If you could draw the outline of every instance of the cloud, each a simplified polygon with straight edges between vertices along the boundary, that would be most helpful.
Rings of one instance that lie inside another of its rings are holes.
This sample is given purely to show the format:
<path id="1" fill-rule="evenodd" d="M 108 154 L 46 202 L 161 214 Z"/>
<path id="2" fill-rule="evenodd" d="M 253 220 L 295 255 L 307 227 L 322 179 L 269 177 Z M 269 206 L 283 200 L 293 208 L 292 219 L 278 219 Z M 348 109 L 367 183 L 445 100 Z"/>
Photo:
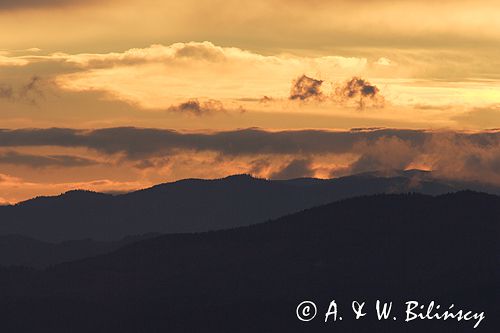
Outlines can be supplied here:
<path id="1" fill-rule="evenodd" d="M 500 128 L 500 105 L 493 105 L 485 107 L 477 107 L 455 116 L 452 118 L 458 123 L 462 125 L 473 126 L 479 128 Z"/>
<path id="2" fill-rule="evenodd" d="M 19 57 L 14 57 L 6 56 L 1 53 L 0 54 L 0 67 L 12 67 L 25 66 L 30 64 L 30 60 Z"/>
<path id="3" fill-rule="evenodd" d="M 282 169 L 275 173 L 271 174 L 270 179 L 293 179 L 297 178 L 314 176 L 314 172 L 312 169 L 313 164 L 311 160 L 307 159 L 295 159 L 289 163 Z"/>
<path id="4" fill-rule="evenodd" d="M 432 170 L 444 177 L 453 177 L 463 179 L 480 179 L 484 181 L 500 183 L 500 131 L 466 132 L 389 129 L 371 129 L 347 131 L 306 130 L 294 131 L 268 131 L 257 129 L 249 129 L 215 132 L 181 132 L 163 129 L 122 127 L 89 130 L 53 128 L 49 129 L 34 129 L 0 130 L 0 146 L 12 150 L 22 147 L 43 147 L 50 146 L 54 149 L 85 148 L 108 157 L 116 156 L 119 163 L 129 163 L 139 169 L 154 171 L 169 165 L 172 172 L 179 168 L 192 168 L 193 162 L 186 161 L 180 166 L 172 167 L 181 156 L 188 156 L 202 164 L 208 174 L 219 173 L 220 163 L 238 165 L 238 169 L 226 168 L 240 172 L 258 171 L 260 176 L 286 177 L 284 175 L 303 176 L 326 174 L 350 174 L 368 171 L 416 168 Z M 12 154 L 2 157 L 26 162 L 65 165 L 93 163 L 90 161 L 61 156 L 65 154 L 50 154 L 47 159 L 36 159 Z M 203 163 L 209 160 L 214 161 L 207 165 Z"/>
<path id="5" fill-rule="evenodd" d="M 35 168 L 54 167 L 84 167 L 98 164 L 98 162 L 88 158 L 69 155 L 45 155 L 47 156 L 20 153 L 15 151 L 7 151 L 5 152 L 0 152 L 0 164 L 8 164 L 20 166 L 27 166 Z"/>
<path id="6" fill-rule="evenodd" d="M 222 100 L 255 99 L 261 96 L 274 96 L 287 99 L 290 90 L 289 81 L 304 73 L 324 73 L 328 75 L 342 76 L 361 71 L 367 67 L 367 59 L 363 58 L 332 56 L 328 55 L 316 57 L 285 55 L 265 55 L 234 47 L 221 47 L 209 42 L 189 42 L 187 43 L 175 43 L 167 46 L 158 44 L 143 48 L 133 48 L 123 52 L 71 54 L 57 53 L 46 55 L 1 56 L 0 64 L 30 65 L 37 64 L 52 68 L 55 84 L 61 89 L 75 92 L 96 91 L 105 93 L 107 97 L 127 102 L 145 109 L 164 110 L 170 106 L 179 104 L 190 98 Z"/>
<path id="7" fill-rule="evenodd" d="M 3 173 L 11 173 L 12 177 L 0 177 L 0 189 L 4 198 L 13 202 L 22 197 L 31 196 L 35 193 L 53 193 L 62 188 L 68 189 L 72 186 L 103 190 L 121 190 L 126 184 L 136 184 L 135 188 L 148 186 L 155 183 L 192 177 L 217 178 L 238 173 L 249 173 L 260 177 L 280 179 L 304 177 L 334 177 L 371 171 L 391 171 L 405 169 L 431 170 L 436 177 L 458 180 L 476 180 L 500 185 L 500 131 L 463 132 L 390 129 L 356 129 L 348 131 L 304 130 L 268 131 L 254 128 L 219 132 L 181 132 L 172 130 L 149 128 L 122 127 L 86 130 L 65 128 L 0 130 L 0 145 L 4 152 L 0 154 L 0 163 L 4 164 Z M 90 169 L 83 169 L 91 165 L 108 183 L 99 184 L 89 180 L 97 178 Z M 44 168 L 31 174 L 19 165 L 31 168 Z M 41 181 L 59 185 L 43 189 Z M 14 176 L 23 179 L 30 177 L 32 185 L 26 180 L 15 181 Z M 76 166 L 83 170 L 81 174 L 74 173 Z M 62 185 L 61 179 L 72 181 Z"/>
<path id="8" fill-rule="evenodd" d="M 368 144 L 364 142 L 359 145 L 355 150 L 360 152 L 361 154 L 359 158 L 349 166 L 349 173 L 354 174 L 372 171 L 397 170 L 403 170 L 408 168 L 415 158 L 415 153 L 423 149 L 423 144 L 419 147 L 414 145 L 412 141 L 403 140 L 395 136 L 385 136 L 387 137 L 382 137 Z"/>
<path id="9" fill-rule="evenodd" d="M 0 99 L 5 99 L 14 102 L 29 103 L 27 104 L 37 105 L 40 99 L 43 99 L 45 95 L 42 86 L 44 81 L 38 76 L 33 76 L 28 82 L 18 87 L 6 84 L 0 85 Z"/>
<path id="10" fill-rule="evenodd" d="M 385 171 L 411 169 L 433 170 L 435 176 L 447 179 L 481 181 L 487 183 L 500 184 L 500 132 L 496 131 L 469 134 L 457 132 L 438 132 L 429 132 L 424 141 L 418 144 L 410 140 L 404 140 L 395 136 L 382 137 L 372 142 L 362 142 L 352 149 L 360 156 L 344 170 L 345 175 L 371 171 Z"/>
<path id="11" fill-rule="evenodd" d="M 36 66 L 47 73 L 57 87 L 67 93 L 78 92 L 91 92 L 99 94 L 105 100 L 118 100 L 142 109 L 162 111 L 193 98 L 220 100 L 227 106 L 236 101 L 246 101 L 245 109 L 255 111 L 268 111 L 271 106 L 280 111 L 289 108 L 290 82 L 304 75 L 292 92 L 292 98 L 300 101 L 320 98 L 324 101 L 339 102 L 338 107 L 331 108 L 329 104 L 300 106 L 314 108 L 321 113 L 343 112 L 342 107 L 353 105 L 359 108 L 382 107 L 386 98 L 394 105 L 410 106 L 432 102 L 437 105 L 452 104 L 481 106 L 498 102 L 498 95 L 494 93 L 498 88 L 498 78 L 472 81 L 469 77 L 482 77 L 480 73 L 487 73 L 491 67 L 474 70 L 452 78 L 447 76 L 464 67 L 463 63 L 474 63 L 479 61 L 472 56 L 458 56 L 452 52 L 439 51 L 439 59 L 449 59 L 436 63 L 436 52 L 409 50 L 399 52 L 374 50 L 357 57 L 347 57 L 327 55 L 311 56 L 283 54 L 266 55 L 235 47 L 221 47 L 209 42 L 187 42 L 168 45 L 157 44 L 142 48 L 133 48 L 122 52 L 69 54 L 65 53 L 18 55 L 0 54 L 0 66 L 13 66 L 10 70 L 22 73 Z M 325 90 L 325 82 L 339 82 L 356 74 L 356 80 L 338 83 L 332 94 L 329 86 Z M 257 102 L 261 96 L 272 96 L 275 100 L 272 106 Z M 369 82 L 361 77 L 369 77 L 377 83 Z M 320 86 L 318 77 L 326 80 Z M 450 79 L 455 80 L 457 84 L 450 85 Z M 390 66 L 382 65 L 387 63 L 390 55 Z M 24 65 L 28 68 L 18 68 Z"/>
<path id="12" fill-rule="evenodd" d="M 49 7 L 58 7 L 76 5 L 85 4 L 90 1 L 78 0 L 0 0 L 0 10 L 8 10 L 27 9 Z"/>
<path id="13" fill-rule="evenodd" d="M 192 99 L 177 105 L 169 107 L 167 111 L 173 112 L 177 112 L 185 114 L 191 114 L 197 116 L 208 115 L 219 112 L 224 112 L 225 110 L 222 102 L 215 100 L 209 100 L 201 102 L 197 99 Z"/>
<path id="14" fill-rule="evenodd" d="M 239 66 L 244 64 L 249 65 L 253 64 L 255 68 L 247 67 L 243 69 L 253 72 L 263 66 L 273 71 L 281 67 L 292 69 L 301 68 L 320 69 L 327 69 L 329 65 L 340 71 L 366 68 L 368 62 L 366 58 L 334 56 L 305 57 L 289 55 L 263 55 L 235 47 L 221 47 L 205 40 L 204 42 L 181 42 L 168 45 L 154 44 L 145 48 L 133 48 L 120 53 L 114 52 L 101 54 L 95 53 L 71 54 L 57 53 L 47 56 L 34 56 L 25 58 L 35 61 L 51 60 L 62 61 L 80 66 L 94 69 L 127 65 L 135 65 L 143 63 L 158 63 L 189 67 L 193 64 L 197 69 L 202 69 L 200 65 L 210 66 L 216 64 L 235 65 Z"/>
<path id="15" fill-rule="evenodd" d="M 375 65 L 382 66 L 394 66 L 395 64 L 388 58 L 384 57 L 380 57 L 377 61 L 374 62 Z"/>
<path id="16" fill-rule="evenodd" d="M 289 99 L 294 100 L 321 99 L 324 97 L 321 91 L 321 86 L 323 82 L 322 80 L 317 80 L 313 78 L 309 77 L 304 74 L 293 81 L 292 87 L 290 93 Z"/>
<path id="17" fill-rule="evenodd" d="M 293 81 L 289 98 L 291 100 L 313 100 L 325 102 L 326 101 L 331 101 L 342 104 L 346 103 L 353 102 L 357 105 L 359 109 L 363 109 L 368 105 L 376 107 L 382 107 L 385 101 L 384 97 L 380 93 L 378 87 L 359 77 L 354 77 L 342 84 L 337 84 L 331 95 L 326 95 L 321 91 L 322 85 L 324 81 L 312 78 L 305 75 L 302 75 Z"/>
<path id="18" fill-rule="evenodd" d="M 351 101 L 355 101 L 358 105 L 361 110 L 369 103 L 374 106 L 378 107 L 383 106 L 384 102 L 384 98 L 379 93 L 379 88 L 376 86 L 371 84 L 364 79 L 357 77 L 353 77 L 342 85 L 338 86 L 334 89 L 334 98 L 342 102 Z"/>
<path id="19" fill-rule="evenodd" d="M 356 143 L 367 141 L 371 142 L 381 137 L 392 136 L 411 141 L 415 144 L 421 144 L 428 135 L 425 131 L 411 130 L 386 129 L 371 131 L 338 131 L 316 130 L 281 131 L 273 132 L 254 128 L 228 131 L 201 133 L 180 132 L 172 130 L 148 128 L 121 127 L 90 130 L 84 130 L 64 128 L 0 130 L 0 147 L 40 146 L 81 147 L 92 149 L 105 154 L 122 154 L 132 159 L 139 159 L 145 157 L 162 156 L 179 149 L 198 151 L 215 151 L 226 155 L 259 154 L 336 153 L 350 152 Z"/>

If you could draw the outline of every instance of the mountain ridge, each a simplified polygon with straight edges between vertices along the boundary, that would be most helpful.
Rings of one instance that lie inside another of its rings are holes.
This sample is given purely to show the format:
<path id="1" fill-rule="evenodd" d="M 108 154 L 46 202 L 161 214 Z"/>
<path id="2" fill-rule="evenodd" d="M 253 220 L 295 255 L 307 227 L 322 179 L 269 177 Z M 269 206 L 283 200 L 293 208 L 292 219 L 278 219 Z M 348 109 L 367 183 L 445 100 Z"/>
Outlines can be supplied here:
<path id="1" fill-rule="evenodd" d="M 255 177 L 249 174 L 234 174 L 219 178 L 211 178 L 207 179 L 201 178 L 187 178 L 169 182 L 160 183 L 144 188 L 117 194 L 112 194 L 105 192 L 101 192 L 83 189 L 72 189 L 57 195 L 48 195 L 38 196 L 12 204 L 7 204 L 0 207 L 21 205 L 36 200 L 43 200 L 53 198 L 60 198 L 75 195 L 99 195 L 111 197 L 116 197 L 129 195 L 135 193 L 164 188 L 164 187 L 175 186 L 197 183 L 204 183 L 221 181 L 246 180 L 295 184 L 311 181 L 312 182 L 327 183 L 345 179 L 360 178 L 393 178 L 400 177 L 407 178 L 411 176 L 421 177 L 426 176 L 424 180 L 433 180 L 450 184 L 461 184 L 459 183 L 475 184 L 475 186 L 486 186 L 488 185 L 480 182 L 464 182 L 434 178 L 432 171 L 416 169 L 410 169 L 406 170 L 396 170 L 374 171 L 366 172 L 334 178 L 324 178 L 304 177 L 281 180 L 270 179 Z M 500 191 L 500 187 L 492 186 Z"/>
<path id="2" fill-rule="evenodd" d="M 36 198 L 11 206 L 0 206 L 0 235 L 11 234 L 18 234 L 49 242 L 53 242 L 89 238 L 101 241 L 117 240 L 128 235 L 135 235 L 149 233 L 178 233 L 217 230 L 253 224 L 305 209 L 346 198 L 381 193 L 397 193 L 416 192 L 435 195 L 467 189 L 478 190 L 493 193 L 500 193 L 500 188 L 493 187 L 487 188 L 482 184 L 448 182 L 434 179 L 430 173 L 412 170 L 393 173 L 391 177 L 383 177 L 375 173 L 370 173 L 331 179 L 316 179 L 306 178 L 286 180 L 270 180 L 254 178 L 248 175 L 238 175 L 211 180 L 188 179 L 170 183 L 159 184 L 150 188 L 118 195 L 79 190 L 67 192 L 58 196 Z"/>

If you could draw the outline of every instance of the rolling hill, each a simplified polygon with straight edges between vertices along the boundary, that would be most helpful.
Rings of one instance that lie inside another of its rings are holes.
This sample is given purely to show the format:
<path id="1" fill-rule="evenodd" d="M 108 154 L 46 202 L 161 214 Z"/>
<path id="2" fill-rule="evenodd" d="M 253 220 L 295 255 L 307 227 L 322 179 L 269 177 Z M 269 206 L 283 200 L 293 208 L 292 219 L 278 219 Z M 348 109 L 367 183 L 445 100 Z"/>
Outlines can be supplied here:
<path id="1" fill-rule="evenodd" d="M 125 237 L 117 241 L 96 241 L 89 239 L 74 240 L 55 243 L 41 241 L 24 236 L 16 235 L 0 235 L 0 266 L 20 266 L 41 268 L 73 260 L 80 259 L 110 252 L 128 244 L 136 242 L 140 240 L 154 237 L 158 235 L 153 233 L 142 235 Z"/>
<path id="2" fill-rule="evenodd" d="M 7 331 L 26 332 L 36 331 L 65 332 L 386 332 L 474 332 L 471 322 L 423 320 L 405 324 L 401 305 L 409 299 L 424 303 L 434 300 L 441 305 L 486 312 L 487 318 L 476 331 L 497 333 L 499 303 L 497 295 L 499 276 L 500 197 L 466 191 L 436 197 L 418 194 L 369 196 L 345 200 L 306 210 L 268 222 L 234 229 L 201 233 L 164 235 L 130 244 L 108 254 L 57 265 L 46 270 L 0 269 L 0 306 L 3 326 Z M 321 312 L 316 320 L 307 323 L 297 320 L 295 312 L 296 306 L 303 300 L 314 300 Z M 376 299 L 394 302 L 394 315 L 399 320 L 377 321 L 373 310 Z M 342 310 L 344 321 L 324 323 L 324 314 L 332 298 L 336 300 Z M 354 320 L 350 305 L 352 300 L 366 301 L 368 314 L 364 320 Z"/>

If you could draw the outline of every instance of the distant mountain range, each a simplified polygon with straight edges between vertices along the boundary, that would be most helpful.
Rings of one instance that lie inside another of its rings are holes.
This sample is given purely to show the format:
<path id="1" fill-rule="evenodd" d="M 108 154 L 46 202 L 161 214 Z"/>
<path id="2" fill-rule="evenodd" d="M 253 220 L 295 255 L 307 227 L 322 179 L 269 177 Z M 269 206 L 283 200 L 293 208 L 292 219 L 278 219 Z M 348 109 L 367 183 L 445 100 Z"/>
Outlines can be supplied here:
<path id="1" fill-rule="evenodd" d="M 96 241 L 89 239 L 67 241 L 56 243 L 50 243 L 19 235 L 0 235 L 0 266 L 21 266 L 41 268 L 69 261 L 80 259 L 110 252 L 124 246 L 141 240 L 158 236 L 158 234 L 153 233 L 137 236 L 129 236 L 117 241 Z"/>
<path id="2" fill-rule="evenodd" d="M 155 186 L 150 188 L 125 194 L 115 195 L 82 191 L 72 191 L 53 197 L 39 197 L 11 206 L 0 206 L 0 235 L 10 235 L 15 234 L 50 242 L 85 239 L 104 241 L 117 240 L 128 235 L 138 235 L 148 233 L 174 233 L 197 232 L 232 228 L 254 224 L 312 207 L 351 197 L 383 193 L 397 193 L 416 192 L 435 195 L 467 189 L 499 194 L 500 188 L 472 182 L 455 182 L 435 179 L 431 173 L 416 170 L 387 173 L 369 173 L 327 180 L 307 178 L 280 181 L 259 179 L 246 175 L 238 175 L 216 180 L 189 179 Z"/>
<path id="3" fill-rule="evenodd" d="M 498 295 L 500 239 L 500 197 L 468 191 L 434 197 L 420 194 L 379 195 L 343 200 L 293 214 L 265 223 L 228 230 L 202 233 L 164 235 L 130 244 L 108 254 L 58 265 L 42 271 L 16 268 L 0 269 L 0 326 L 7 332 L 253 332 L 473 332 L 498 332 Z M 472 322 L 421 320 L 404 323 L 404 303 L 408 299 L 426 304 L 434 300 L 446 309 L 452 304 L 458 309 L 485 311 L 487 318 L 475 331 Z M 225 198 L 239 194 L 229 184 L 235 182 L 250 187 L 268 186 L 282 195 L 281 187 L 304 189 L 314 183 L 329 184 L 328 181 L 305 180 L 286 182 L 268 182 L 247 177 L 234 177 L 218 181 L 189 181 L 158 187 L 130 195 L 155 197 L 166 189 L 193 186 L 228 189 Z M 316 320 L 301 323 L 296 316 L 296 307 L 303 300 L 315 301 L 319 311 Z M 390 320 L 377 322 L 374 311 L 376 299 L 395 302 Z M 324 323 L 324 314 L 333 298 L 339 305 L 343 321 Z M 340 180 L 337 184 L 358 182 L 375 190 L 385 179 L 355 177 Z M 351 308 L 351 300 L 366 301 L 367 318 L 355 321 Z M 202 202 L 192 199 L 192 207 L 203 207 Z M 254 203 L 247 202 L 255 211 L 261 208 Z M 196 193 L 206 195 L 207 188 Z"/>

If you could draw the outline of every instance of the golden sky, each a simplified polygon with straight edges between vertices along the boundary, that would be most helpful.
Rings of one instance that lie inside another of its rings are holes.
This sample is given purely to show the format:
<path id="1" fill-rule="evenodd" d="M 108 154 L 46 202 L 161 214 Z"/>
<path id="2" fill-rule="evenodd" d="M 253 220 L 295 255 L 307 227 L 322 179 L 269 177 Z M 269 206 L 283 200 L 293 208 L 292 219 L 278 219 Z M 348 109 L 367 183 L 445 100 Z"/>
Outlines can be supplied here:
<path id="1" fill-rule="evenodd" d="M 330 177 L 375 169 L 422 168 L 458 177 L 500 183 L 499 139 L 500 113 L 500 2 L 492 0 L 399 1 L 389 0 L 264 0 L 244 1 L 228 0 L 142 1 L 120 0 L 0 0 L 0 129 L 0 202 L 16 202 L 40 194 L 54 194 L 77 187 L 103 191 L 123 191 L 187 177 L 213 178 L 235 173 L 250 173 L 261 177 L 284 178 L 305 176 Z M 305 141 L 326 131 L 326 140 L 343 140 L 339 132 L 357 139 L 343 151 L 332 149 L 317 150 Z M 157 147 L 151 152 L 135 157 L 126 139 Z M 100 143 L 106 150 L 92 144 L 105 129 L 115 130 L 120 139 L 110 137 Z M 77 139 L 39 130 L 63 128 L 85 142 L 71 142 Z M 237 152 L 228 152 L 220 141 L 230 132 Z M 255 141 L 268 150 L 245 150 Z M 183 140 L 198 135 L 196 144 L 186 144 Z M 404 130 L 416 131 L 412 137 L 401 136 Z M 302 149 L 283 149 L 288 143 Z M 312 130 L 306 137 L 301 131 Z"/>

